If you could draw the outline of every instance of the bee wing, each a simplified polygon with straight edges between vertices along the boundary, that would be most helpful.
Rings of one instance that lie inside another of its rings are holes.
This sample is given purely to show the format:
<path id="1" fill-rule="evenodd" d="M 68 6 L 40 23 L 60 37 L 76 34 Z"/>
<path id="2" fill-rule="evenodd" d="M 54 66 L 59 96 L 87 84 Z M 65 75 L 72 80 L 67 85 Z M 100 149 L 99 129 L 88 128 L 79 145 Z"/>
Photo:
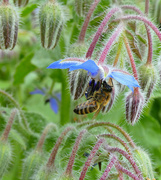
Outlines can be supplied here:
<path id="1" fill-rule="evenodd" d="M 95 119 L 103 107 L 103 103 L 102 103 L 94 115 L 92 119 Z"/>

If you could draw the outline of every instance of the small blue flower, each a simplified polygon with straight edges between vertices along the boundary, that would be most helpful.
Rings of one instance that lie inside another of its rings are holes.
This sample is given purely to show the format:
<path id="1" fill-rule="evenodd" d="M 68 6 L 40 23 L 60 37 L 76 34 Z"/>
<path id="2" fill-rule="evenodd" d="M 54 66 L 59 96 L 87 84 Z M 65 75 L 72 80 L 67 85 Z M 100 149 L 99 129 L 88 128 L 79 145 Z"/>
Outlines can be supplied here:
<path id="1" fill-rule="evenodd" d="M 50 104 L 51 109 L 52 109 L 57 115 L 59 107 L 59 103 L 61 100 L 61 94 L 59 93 L 55 93 L 54 96 L 50 96 L 46 101 L 46 103 L 49 102 Z M 40 94 L 44 96 L 46 95 L 46 91 L 44 88 L 43 90 L 37 89 L 33 90 L 35 91 L 30 92 L 31 95 L 38 94 Z"/>
<path id="2" fill-rule="evenodd" d="M 88 71 L 88 73 L 97 83 L 97 81 L 106 79 L 109 77 L 114 79 L 120 83 L 127 86 L 133 91 L 133 87 L 140 87 L 137 81 L 133 76 L 126 72 L 121 70 L 115 69 L 106 65 L 98 65 L 92 60 L 88 60 L 86 61 L 81 59 L 75 58 L 66 58 L 68 59 L 61 60 L 54 62 L 46 68 L 57 69 L 67 69 L 68 67 L 69 71 L 71 71 L 81 69 Z"/>

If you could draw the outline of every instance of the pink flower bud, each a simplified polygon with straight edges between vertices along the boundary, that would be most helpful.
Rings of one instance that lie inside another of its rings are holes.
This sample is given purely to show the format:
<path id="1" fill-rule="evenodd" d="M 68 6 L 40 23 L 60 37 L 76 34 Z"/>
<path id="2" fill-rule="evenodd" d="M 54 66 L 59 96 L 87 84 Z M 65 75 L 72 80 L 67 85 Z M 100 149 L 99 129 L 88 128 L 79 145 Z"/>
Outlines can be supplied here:
<path id="1" fill-rule="evenodd" d="M 132 91 L 126 98 L 126 117 L 127 121 L 133 125 L 137 122 L 139 118 L 143 108 L 144 102 L 144 98 L 142 94 L 141 93 L 138 88 L 135 88 L 134 90 L 134 94 Z"/>

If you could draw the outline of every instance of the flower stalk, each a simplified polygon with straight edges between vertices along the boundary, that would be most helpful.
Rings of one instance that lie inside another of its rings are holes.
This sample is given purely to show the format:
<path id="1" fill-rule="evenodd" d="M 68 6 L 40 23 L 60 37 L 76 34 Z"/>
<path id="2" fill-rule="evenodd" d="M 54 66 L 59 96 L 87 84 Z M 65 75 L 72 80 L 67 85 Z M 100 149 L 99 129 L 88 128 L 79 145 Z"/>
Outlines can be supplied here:
<path id="1" fill-rule="evenodd" d="M 75 128 L 72 127 L 67 127 L 61 134 L 56 143 L 52 151 L 48 161 L 46 165 L 47 168 L 52 169 L 50 168 L 54 167 L 54 164 L 57 152 L 62 142 L 62 141 L 68 132 L 72 130 L 73 129 Z"/>
<path id="2" fill-rule="evenodd" d="M 85 36 L 89 22 L 92 14 L 96 7 L 100 1 L 101 0 L 95 0 L 91 6 L 89 10 L 85 20 L 82 27 L 78 40 L 80 43 L 84 43 Z"/>
<path id="3" fill-rule="evenodd" d="M 84 179 L 89 166 L 91 165 L 92 160 L 94 157 L 94 156 L 98 150 L 99 148 L 105 140 L 103 139 L 99 139 L 93 148 L 87 160 L 88 161 L 86 161 L 80 176 L 79 180 L 83 180 Z"/>
<path id="4" fill-rule="evenodd" d="M 2 135 L 0 139 L 1 141 L 6 142 L 7 142 L 8 137 L 13 123 L 16 115 L 17 113 L 17 109 L 13 109 L 9 118 L 8 122 Z"/>
<path id="5" fill-rule="evenodd" d="M 75 142 L 71 155 L 67 166 L 65 174 L 69 177 L 73 176 L 72 175 L 72 171 L 73 167 L 76 154 L 80 143 L 83 137 L 86 132 L 86 130 L 82 130 L 79 134 Z"/>
<path id="6" fill-rule="evenodd" d="M 107 166 L 103 174 L 100 179 L 101 180 L 106 180 L 106 178 L 107 178 L 109 173 L 111 170 L 111 169 L 114 165 L 117 159 L 116 156 L 113 156 L 110 161 L 110 162 Z"/>
<path id="7" fill-rule="evenodd" d="M 87 125 L 87 130 L 89 130 L 96 127 L 101 126 L 107 126 L 112 127 L 118 130 L 126 139 L 129 143 L 131 147 L 135 149 L 136 147 L 135 143 L 133 141 L 129 135 L 120 127 L 119 126 L 109 122 L 97 122 L 92 124 L 88 126 Z"/>
<path id="8" fill-rule="evenodd" d="M 104 48 L 99 59 L 98 64 L 103 64 L 107 55 L 110 48 L 114 42 L 115 40 L 123 30 L 123 24 L 119 24 L 119 25 L 116 30 L 112 35 Z"/>
<path id="9" fill-rule="evenodd" d="M 117 152 L 122 155 L 129 161 L 133 168 L 135 172 L 138 176 L 140 180 L 143 180 L 142 174 L 139 169 L 133 158 L 126 152 L 123 150 L 117 147 L 110 147 L 106 145 L 104 146 L 106 150 L 112 153 L 115 152 Z"/>
<path id="10" fill-rule="evenodd" d="M 119 9 L 121 8 L 116 8 L 118 7 L 111 9 L 102 22 L 97 31 L 93 39 L 92 43 L 91 43 L 89 48 L 86 54 L 86 58 L 88 59 L 91 58 L 93 52 L 97 42 L 99 38 L 102 33 L 104 28 L 109 20 L 113 14 L 121 10 Z"/>

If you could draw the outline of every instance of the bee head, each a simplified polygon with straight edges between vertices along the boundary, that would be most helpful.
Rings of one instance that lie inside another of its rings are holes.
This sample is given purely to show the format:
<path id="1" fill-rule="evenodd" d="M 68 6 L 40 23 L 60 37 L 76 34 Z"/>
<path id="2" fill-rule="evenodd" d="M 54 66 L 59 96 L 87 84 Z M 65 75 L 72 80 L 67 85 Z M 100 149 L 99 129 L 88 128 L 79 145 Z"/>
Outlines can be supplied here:
<path id="1" fill-rule="evenodd" d="M 112 92 L 112 86 L 108 85 L 106 81 L 103 81 L 103 89 L 108 92 Z"/>

